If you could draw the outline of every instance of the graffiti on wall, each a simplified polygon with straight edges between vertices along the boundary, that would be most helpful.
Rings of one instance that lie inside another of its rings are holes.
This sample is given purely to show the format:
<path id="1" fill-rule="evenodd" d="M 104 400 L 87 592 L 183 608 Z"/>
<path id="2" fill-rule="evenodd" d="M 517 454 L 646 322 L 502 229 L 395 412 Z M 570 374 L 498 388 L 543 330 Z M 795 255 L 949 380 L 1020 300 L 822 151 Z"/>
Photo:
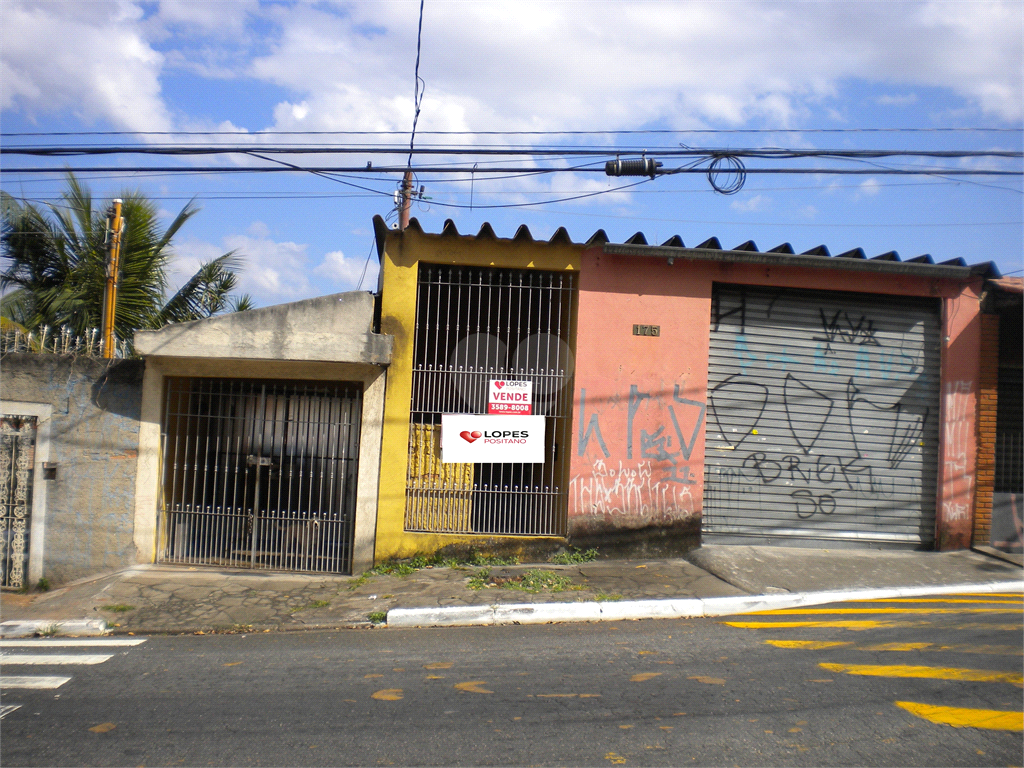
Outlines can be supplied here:
<path id="1" fill-rule="evenodd" d="M 973 439 L 973 425 L 972 420 L 973 410 L 972 381 L 956 381 L 947 383 L 945 406 L 944 432 L 945 452 L 945 481 L 963 492 L 953 499 L 943 501 L 943 516 L 947 523 L 970 519 L 974 477 L 968 467 L 968 452 L 969 444 Z"/>
<path id="2" fill-rule="evenodd" d="M 786 299 L 786 292 L 760 293 L 755 301 L 745 288 L 716 294 L 712 308 L 712 327 L 730 339 L 730 358 L 717 362 L 725 376 L 708 392 L 708 472 L 704 515 L 734 516 L 735 510 L 759 510 L 781 505 L 780 513 L 803 519 L 825 519 L 836 512 L 864 516 L 873 510 L 898 516 L 900 508 L 912 508 L 922 493 L 922 457 L 929 429 L 934 430 L 933 383 L 928 373 L 920 333 L 881 314 L 831 307 L 808 307 L 805 299 Z M 800 314 L 814 323 L 805 339 L 769 336 L 765 331 L 774 313 Z"/>
<path id="3" fill-rule="evenodd" d="M 632 383 L 627 391 L 609 401 L 604 409 L 589 409 L 586 389 L 580 389 L 577 425 L 577 456 L 593 458 L 590 472 L 571 478 L 572 511 L 576 514 L 691 515 L 700 507 L 693 499 L 700 496 L 700 475 L 691 464 L 695 446 L 704 428 L 707 404 L 682 395 L 678 384 L 673 385 L 672 394 L 644 390 Z M 602 431 L 602 423 L 616 435 L 625 435 L 625 456 L 613 457 Z M 623 414 L 622 399 L 626 406 Z"/>

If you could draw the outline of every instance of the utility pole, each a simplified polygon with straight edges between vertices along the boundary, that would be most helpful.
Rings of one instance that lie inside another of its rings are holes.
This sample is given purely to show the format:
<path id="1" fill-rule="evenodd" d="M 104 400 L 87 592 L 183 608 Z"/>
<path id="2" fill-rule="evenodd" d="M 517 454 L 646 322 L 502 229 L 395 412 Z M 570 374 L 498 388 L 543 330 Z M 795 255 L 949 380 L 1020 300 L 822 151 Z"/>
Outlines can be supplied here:
<path id="1" fill-rule="evenodd" d="M 409 226 L 412 193 L 412 170 L 406 170 L 404 174 L 403 178 L 399 211 L 399 229 L 404 230 Z"/>
<path id="2" fill-rule="evenodd" d="M 122 199 L 115 199 L 107 214 L 107 228 L 108 232 L 104 296 L 102 318 L 102 332 L 103 358 L 113 360 L 115 351 L 114 324 L 116 311 L 117 290 L 120 270 L 120 251 L 123 222 L 122 215 Z"/>

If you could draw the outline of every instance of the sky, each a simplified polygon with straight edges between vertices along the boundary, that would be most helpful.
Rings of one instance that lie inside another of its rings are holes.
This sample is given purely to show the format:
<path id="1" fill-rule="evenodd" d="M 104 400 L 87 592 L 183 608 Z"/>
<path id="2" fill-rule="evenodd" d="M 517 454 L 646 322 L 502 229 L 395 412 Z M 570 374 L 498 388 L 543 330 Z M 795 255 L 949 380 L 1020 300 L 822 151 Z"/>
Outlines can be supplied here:
<path id="1" fill-rule="evenodd" d="M 834 255 L 861 246 L 869 257 L 895 250 L 905 259 L 928 253 L 936 260 L 994 261 L 1005 275 L 1023 273 L 1024 201 L 1020 158 L 890 158 L 867 161 L 746 160 L 747 168 L 860 168 L 871 175 L 750 174 L 737 194 L 718 194 L 701 173 L 645 179 L 607 177 L 599 170 L 618 153 L 686 148 L 716 150 L 760 148 L 1021 151 L 1024 143 L 1024 4 L 1019 0 L 946 2 L 790 2 L 751 0 L 672 2 L 425 0 L 418 62 L 422 88 L 416 148 L 548 148 L 566 153 L 552 158 L 451 155 L 413 157 L 413 166 L 444 165 L 477 173 L 415 173 L 423 193 L 411 212 L 427 232 L 439 232 L 449 217 L 468 235 L 490 221 L 499 237 L 511 237 L 522 223 L 539 239 L 564 226 L 577 242 L 603 228 L 614 243 L 642 231 L 651 244 L 679 235 L 689 247 L 715 236 L 726 249 L 752 239 L 764 251 L 788 241 L 798 253 L 825 244 Z M 284 155 L 294 165 L 366 167 L 406 163 L 414 112 L 419 1 L 321 2 L 75 0 L 66 2 L 0 1 L 0 141 L 5 150 L 24 145 L 325 145 L 359 149 L 353 155 Z M 101 166 L 112 170 L 80 174 L 98 199 L 137 189 L 156 200 L 167 222 L 193 197 L 202 208 L 175 239 L 173 278 L 182 282 L 202 261 L 234 249 L 244 260 L 239 287 L 262 306 L 377 285 L 372 216 L 395 220 L 396 174 L 228 173 L 140 173 L 118 170 L 132 165 L 229 168 L 275 165 L 249 156 L 161 157 L 132 154 L 57 159 L 2 155 L 0 188 L 22 199 L 59 204 L 62 176 L 16 173 L 13 168 Z M 884 175 L 875 170 L 911 167 L 1012 170 L 1016 176 Z M 487 166 L 567 169 L 547 174 L 483 174 Z M 579 149 L 601 149 L 606 156 L 572 156 Z M 667 168 L 689 160 L 666 159 Z"/>

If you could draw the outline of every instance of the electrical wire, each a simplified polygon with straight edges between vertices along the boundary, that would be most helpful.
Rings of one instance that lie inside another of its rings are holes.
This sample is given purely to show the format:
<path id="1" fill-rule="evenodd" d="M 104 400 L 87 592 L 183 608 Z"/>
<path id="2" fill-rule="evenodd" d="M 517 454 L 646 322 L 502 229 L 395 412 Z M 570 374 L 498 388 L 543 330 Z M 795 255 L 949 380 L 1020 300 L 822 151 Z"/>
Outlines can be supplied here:
<path id="1" fill-rule="evenodd" d="M 622 135 L 732 134 L 811 133 L 845 134 L 854 133 L 930 133 L 965 132 L 1020 133 L 1024 128 L 968 127 L 934 127 L 930 128 L 814 128 L 706 129 L 654 129 L 531 131 L 420 131 L 420 135 L 461 135 L 480 136 L 484 135 L 507 136 L 526 135 L 535 136 Z M 316 135 L 406 135 L 406 130 L 350 131 L 259 131 L 255 132 L 235 131 L 90 131 L 36 132 L 0 132 L 0 137 L 69 136 L 116 136 L 120 135 L 157 136 L 197 136 L 204 135 L 227 136 Z"/>

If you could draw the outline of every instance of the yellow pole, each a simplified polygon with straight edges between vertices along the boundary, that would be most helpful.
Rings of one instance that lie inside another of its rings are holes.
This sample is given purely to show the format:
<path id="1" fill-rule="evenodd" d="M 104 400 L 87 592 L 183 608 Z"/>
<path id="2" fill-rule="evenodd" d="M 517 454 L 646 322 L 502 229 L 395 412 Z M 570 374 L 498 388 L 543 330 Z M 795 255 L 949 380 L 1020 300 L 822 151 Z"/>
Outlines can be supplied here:
<path id="1" fill-rule="evenodd" d="M 122 199 L 115 199 L 111 208 L 108 212 L 108 226 L 110 234 L 108 244 L 108 250 L 106 262 L 106 277 L 103 306 L 102 323 L 103 357 L 108 360 L 114 358 L 115 354 L 114 322 L 115 318 L 120 256 L 121 234 L 123 220 L 121 215 L 122 209 Z"/>

